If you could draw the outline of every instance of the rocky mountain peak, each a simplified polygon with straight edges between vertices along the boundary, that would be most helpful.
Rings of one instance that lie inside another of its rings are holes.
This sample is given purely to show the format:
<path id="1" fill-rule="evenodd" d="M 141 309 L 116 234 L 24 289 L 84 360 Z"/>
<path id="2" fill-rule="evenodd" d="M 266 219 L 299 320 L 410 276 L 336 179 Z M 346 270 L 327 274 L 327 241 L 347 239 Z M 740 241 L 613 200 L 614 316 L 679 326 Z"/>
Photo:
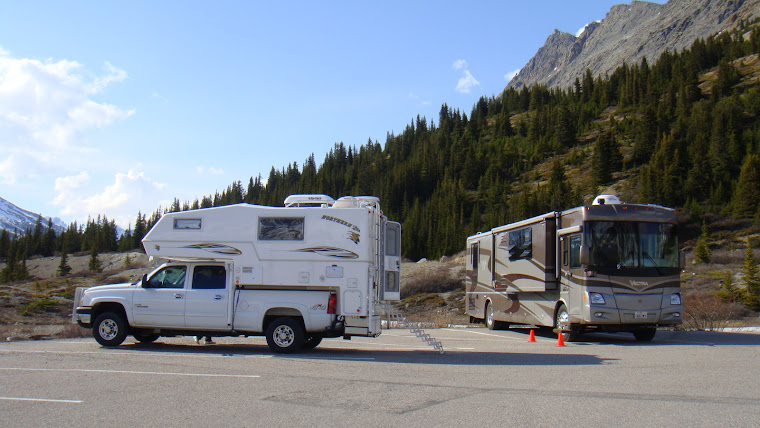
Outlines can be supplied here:
<path id="1" fill-rule="evenodd" d="M 613 6 L 602 21 L 589 23 L 579 37 L 556 29 L 533 57 L 506 86 L 518 89 L 538 83 L 553 87 L 567 88 L 588 69 L 596 76 L 608 74 L 624 63 L 639 63 L 645 56 L 651 63 L 666 49 L 677 51 L 689 47 L 697 38 L 704 38 L 716 33 L 734 28 L 741 20 L 760 16 L 760 0 L 671 0 L 664 4 L 635 0 L 628 4 L 621 4 Z"/>

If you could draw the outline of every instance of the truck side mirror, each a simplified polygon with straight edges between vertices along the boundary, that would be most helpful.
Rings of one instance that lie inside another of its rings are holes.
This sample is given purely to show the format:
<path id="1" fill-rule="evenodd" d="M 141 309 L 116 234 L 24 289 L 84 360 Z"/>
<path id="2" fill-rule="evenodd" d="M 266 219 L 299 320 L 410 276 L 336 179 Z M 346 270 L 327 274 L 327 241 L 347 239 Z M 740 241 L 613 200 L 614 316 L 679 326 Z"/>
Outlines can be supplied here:
<path id="1" fill-rule="evenodd" d="M 685 252 L 681 251 L 679 251 L 679 269 L 683 270 L 684 268 L 685 270 L 686 262 Z"/>
<path id="2" fill-rule="evenodd" d="M 589 261 L 589 248 L 585 244 L 581 244 L 580 249 L 579 260 L 581 265 L 588 265 Z"/>
<path id="3" fill-rule="evenodd" d="M 150 284 L 148 282 L 147 278 L 147 274 L 144 274 L 142 277 L 141 282 L 141 286 L 144 288 L 150 288 Z"/>

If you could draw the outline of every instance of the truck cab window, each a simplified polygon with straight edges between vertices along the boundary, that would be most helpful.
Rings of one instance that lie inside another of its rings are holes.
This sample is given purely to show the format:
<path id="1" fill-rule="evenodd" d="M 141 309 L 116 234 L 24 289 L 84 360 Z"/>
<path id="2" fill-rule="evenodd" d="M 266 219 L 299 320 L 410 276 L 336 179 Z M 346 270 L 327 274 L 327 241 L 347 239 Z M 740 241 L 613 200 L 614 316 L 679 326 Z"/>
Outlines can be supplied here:
<path id="1" fill-rule="evenodd" d="M 150 288 L 184 288 L 186 273 L 186 266 L 168 266 L 158 272 L 149 279 L 148 284 Z"/>
<path id="2" fill-rule="evenodd" d="M 193 279 L 191 289 L 225 289 L 226 271 L 224 266 L 196 266 L 194 269 Z"/>

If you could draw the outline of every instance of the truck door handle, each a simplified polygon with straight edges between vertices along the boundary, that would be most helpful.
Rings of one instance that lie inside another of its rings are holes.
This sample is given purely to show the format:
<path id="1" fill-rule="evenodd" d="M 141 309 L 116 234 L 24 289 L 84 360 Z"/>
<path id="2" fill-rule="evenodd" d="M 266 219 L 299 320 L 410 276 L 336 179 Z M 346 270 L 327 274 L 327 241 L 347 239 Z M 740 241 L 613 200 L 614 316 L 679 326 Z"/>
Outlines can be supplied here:
<path id="1" fill-rule="evenodd" d="M 180 293 L 175 293 L 174 296 L 176 299 L 182 299 L 183 297 L 184 296 Z"/>
<path id="2" fill-rule="evenodd" d="M 220 300 L 224 297 L 221 295 L 215 295 L 214 298 L 216 300 Z"/>

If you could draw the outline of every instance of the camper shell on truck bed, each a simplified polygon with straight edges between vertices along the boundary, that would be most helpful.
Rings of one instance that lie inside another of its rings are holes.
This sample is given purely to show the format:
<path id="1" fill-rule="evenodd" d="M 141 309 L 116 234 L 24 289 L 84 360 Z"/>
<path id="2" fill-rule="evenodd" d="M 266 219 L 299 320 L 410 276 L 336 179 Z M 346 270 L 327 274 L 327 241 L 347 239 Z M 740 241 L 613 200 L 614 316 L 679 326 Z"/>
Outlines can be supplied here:
<path id="1" fill-rule="evenodd" d="M 680 271 L 683 266 L 683 255 L 678 249 L 675 210 L 655 205 L 625 204 L 612 195 L 598 196 L 593 205 L 550 213 L 502 226 L 467 238 L 466 287 L 466 313 L 474 320 L 484 321 L 489 328 L 507 327 L 510 323 L 554 327 L 564 332 L 566 340 L 574 340 L 586 330 L 632 331 L 638 340 L 652 340 L 658 326 L 673 326 L 682 323 L 683 309 L 680 292 Z"/>
<path id="2" fill-rule="evenodd" d="M 243 204 L 165 214 L 142 240 L 147 255 L 169 261 L 134 284 L 94 287 L 79 293 L 75 319 L 81 324 L 92 327 L 95 338 L 105 345 L 118 345 L 129 332 L 139 340 L 151 341 L 163 335 L 206 335 L 210 336 L 265 335 L 274 351 L 290 351 L 319 342 L 324 337 L 378 336 L 381 332 L 381 300 L 399 300 L 400 260 L 400 224 L 386 220 L 377 197 L 344 197 L 335 201 L 324 195 L 293 195 L 286 200 L 287 207 L 272 207 Z M 100 319 L 103 313 L 109 314 L 106 320 Z"/>

